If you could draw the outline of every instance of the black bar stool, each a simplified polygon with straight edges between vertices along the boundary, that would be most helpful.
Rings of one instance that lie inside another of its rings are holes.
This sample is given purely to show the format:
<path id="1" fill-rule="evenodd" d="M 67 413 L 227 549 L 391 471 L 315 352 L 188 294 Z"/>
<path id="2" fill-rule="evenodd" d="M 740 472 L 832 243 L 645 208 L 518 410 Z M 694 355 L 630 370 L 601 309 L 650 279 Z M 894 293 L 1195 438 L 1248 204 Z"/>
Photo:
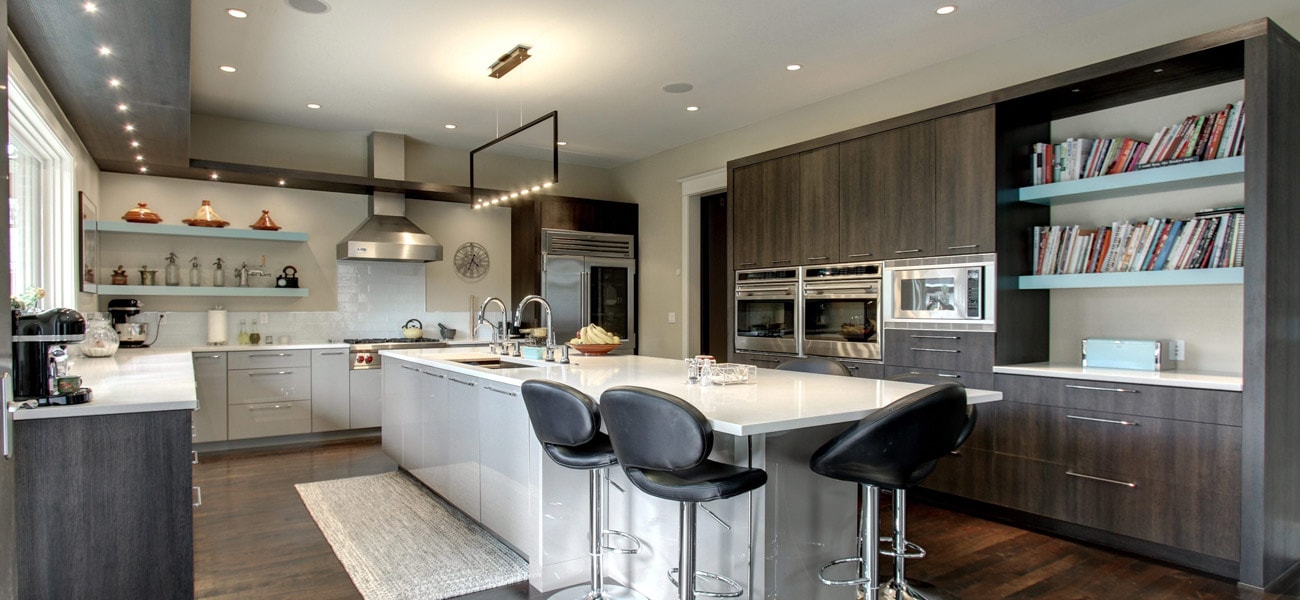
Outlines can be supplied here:
<path id="1" fill-rule="evenodd" d="M 607 599 L 627 599 L 646 600 L 643 595 L 626 587 L 604 584 L 604 553 L 637 554 L 640 549 L 640 541 L 627 533 L 606 529 L 605 506 L 609 483 L 608 468 L 617 462 L 609 437 L 600 431 L 600 414 L 594 401 L 584 393 L 564 384 L 537 379 L 525 381 L 521 387 L 522 396 L 535 434 L 546 454 L 561 467 L 589 471 L 591 544 L 590 557 L 590 587 L 568 588 L 550 596 L 550 600 Z M 624 539 L 628 547 L 620 548 L 606 545 L 606 535 Z"/>
<path id="2" fill-rule="evenodd" d="M 694 600 L 697 596 L 720 597 L 738 597 L 744 592 L 740 584 L 722 575 L 696 570 L 696 507 L 699 503 L 728 498 L 759 488 L 766 483 L 767 476 L 764 470 L 725 464 L 707 459 L 713 448 L 713 431 L 707 420 L 699 410 L 675 396 L 647 388 L 623 386 L 609 389 L 601 395 L 600 405 L 614 450 L 625 473 L 635 486 L 651 496 L 680 503 L 680 532 L 679 567 L 669 572 L 684 575 L 675 579 L 679 600 Z M 696 591 L 696 577 L 721 582 L 731 589 L 726 592 Z"/>
<path id="3" fill-rule="evenodd" d="M 826 585 L 852 585 L 858 587 L 860 599 L 875 600 L 882 595 L 896 600 L 928 598 L 906 584 L 903 565 L 906 558 L 924 556 L 917 546 L 905 542 L 905 488 L 919 483 L 934 470 L 938 460 L 956 448 L 968 421 L 965 389 L 960 384 L 945 382 L 912 393 L 868 415 L 819 448 L 810 459 L 810 468 L 819 475 L 860 484 L 858 556 L 835 560 L 823 566 L 819 576 Z M 881 587 L 878 567 L 879 515 L 879 492 L 882 488 L 892 491 L 895 498 L 894 549 L 881 553 L 896 556 L 894 580 Z M 858 563 L 858 577 L 846 580 L 829 579 L 824 574 L 828 568 L 845 563 Z"/>
<path id="4" fill-rule="evenodd" d="M 807 357 L 790 360 L 779 364 L 775 369 L 787 371 L 844 376 L 851 376 L 849 369 L 841 363 L 833 359 L 820 357 Z"/>

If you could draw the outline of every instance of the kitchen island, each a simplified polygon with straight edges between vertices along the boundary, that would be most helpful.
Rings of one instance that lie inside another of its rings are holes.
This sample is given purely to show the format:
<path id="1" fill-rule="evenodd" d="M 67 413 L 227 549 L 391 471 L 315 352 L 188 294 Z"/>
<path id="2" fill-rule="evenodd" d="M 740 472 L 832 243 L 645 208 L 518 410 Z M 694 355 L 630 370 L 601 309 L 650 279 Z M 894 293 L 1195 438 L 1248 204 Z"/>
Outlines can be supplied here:
<path id="1" fill-rule="evenodd" d="M 569 366 L 504 356 L 502 366 L 475 366 L 471 361 L 494 358 L 489 354 L 448 348 L 381 352 L 390 362 L 384 377 L 383 440 L 385 451 L 417 478 L 530 558 L 530 585 L 544 592 L 583 583 L 587 576 L 587 473 L 561 468 L 546 459 L 531 432 L 518 387 L 529 378 L 545 379 L 570 385 L 596 398 L 610 386 L 639 385 L 679 396 L 700 409 L 715 429 L 714 460 L 766 469 L 769 483 L 753 493 L 701 505 L 711 511 L 701 518 L 698 539 L 698 568 L 734 578 L 745 586 L 744 598 L 838 598 L 847 590 L 821 585 L 816 570 L 830 560 L 854 554 L 856 547 L 856 485 L 813 475 L 807 461 L 815 449 L 854 421 L 924 386 L 911 383 L 829 376 L 760 369 L 755 383 L 724 386 L 687 385 L 682 361 L 635 356 L 572 356 Z M 677 504 L 646 496 L 633 488 L 619 469 L 610 470 L 609 527 L 639 536 L 644 545 L 637 555 L 608 554 L 605 569 L 613 580 L 630 585 L 650 598 L 672 598 L 675 590 L 665 574 L 677 562 Z M 999 401 L 1001 393 L 969 389 L 971 403 Z"/>
<path id="2" fill-rule="evenodd" d="M 17 548 L 20 597 L 27 598 L 193 598 L 193 537 L 191 473 L 191 415 L 196 405 L 194 377 L 188 350 L 122 350 L 108 358 L 73 357 L 72 373 L 83 377 L 83 385 L 94 390 L 90 403 L 22 409 L 14 413 Z"/>

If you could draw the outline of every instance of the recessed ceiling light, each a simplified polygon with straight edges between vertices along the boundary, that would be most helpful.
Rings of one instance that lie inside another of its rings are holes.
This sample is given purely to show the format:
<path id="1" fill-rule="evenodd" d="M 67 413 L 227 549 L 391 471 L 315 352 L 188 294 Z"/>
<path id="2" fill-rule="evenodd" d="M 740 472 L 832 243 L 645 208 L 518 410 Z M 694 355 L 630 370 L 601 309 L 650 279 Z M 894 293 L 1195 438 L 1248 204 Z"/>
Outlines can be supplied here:
<path id="1" fill-rule="evenodd" d="M 129 105 L 123 103 L 117 105 L 117 110 L 121 112 L 125 112 L 129 109 Z"/>
<path id="2" fill-rule="evenodd" d="M 219 176 L 217 172 L 212 172 L 210 176 L 211 180 L 218 180 Z"/>
<path id="3" fill-rule="evenodd" d="M 684 93 L 693 90 L 693 86 L 691 83 L 671 83 L 663 86 L 662 90 L 668 93 Z"/>
<path id="4" fill-rule="evenodd" d="M 799 70 L 803 67 L 802 66 L 798 64 L 791 64 L 786 66 L 787 71 L 795 71 Z"/>
<path id="5" fill-rule="evenodd" d="M 567 142 L 563 141 L 558 141 L 555 143 L 559 146 L 566 146 L 567 144 Z"/>
<path id="6" fill-rule="evenodd" d="M 111 55 L 112 51 L 108 46 L 101 46 L 98 50 L 99 55 L 104 56 Z"/>
<path id="7" fill-rule="evenodd" d="M 235 67 L 227 65 L 222 65 L 218 68 L 222 71 L 228 73 L 233 73 L 237 71 Z"/>
<path id="8" fill-rule="evenodd" d="M 286 180 L 282 179 L 281 178 L 278 182 L 278 185 L 282 186 L 286 185 Z"/>
<path id="9" fill-rule="evenodd" d="M 109 78 L 111 79 L 107 82 L 110 86 L 115 88 L 120 86 L 121 85 L 121 81 L 119 79 L 115 78 Z"/>
<path id="10" fill-rule="evenodd" d="M 86 2 L 82 5 L 85 12 L 90 13 L 97 13 L 98 9 L 97 5 L 93 2 Z"/>
<path id="11" fill-rule="evenodd" d="M 445 127 L 445 128 L 450 130 L 451 129 L 455 129 L 458 127 L 454 124 L 449 123 L 443 126 Z"/>
<path id="12" fill-rule="evenodd" d="M 132 148 L 138 148 L 140 145 L 139 141 L 133 140 L 129 143 Z"/>
<path id="13" fill-rule="evenodd" d="M 124 129 L 129 132 L 134 131 L 135 129 L 134 125 L 129 123 L 124 125 Z"/>
<path id="14" fill-rule="evenodd" d="M 322 105 L 314 103 L 310 103 L 305 106 L 310 109 L 320 109 Z"/>
<path id="15" fill-rule="evenodd" d="M 689 106 L 685 108 L 688 111 L 694 112 L 699 110 L 699 106 Z"/>
<path id="16" fill-rule="evenodd" d="M 1165 70 L 1162 68 L 1157 68 L 1152 71 L 1155 73 L 1161 73 Z"/>
<path id="17" fill-rule="evenodd" d="M 951 14 L 957 10 L 957 7 L 953 5 L 946 5 L 940 7 L 936 9 L 936 13 L 940 15 L 946 15 Z"/>
<path id="18" fill-rule="evenodd" d="M 230 8 L 226 10 L 226 11 L 229 16 L 240 19 L 246 18 L 249 14 L 245 11 L 237 8 Z"/>
<path id="19" fill-rule="evenodd" d="M 136 155 L 135 160 L 138 161 L 143 161 L 144 159 L 143 155 Z"/>
<path id="20" fill-rule="evenodd" d="M 145 173 L 148 172 L 148 168 L 145 166 L 141 166 L 139 170 L 141 173 Z"/>

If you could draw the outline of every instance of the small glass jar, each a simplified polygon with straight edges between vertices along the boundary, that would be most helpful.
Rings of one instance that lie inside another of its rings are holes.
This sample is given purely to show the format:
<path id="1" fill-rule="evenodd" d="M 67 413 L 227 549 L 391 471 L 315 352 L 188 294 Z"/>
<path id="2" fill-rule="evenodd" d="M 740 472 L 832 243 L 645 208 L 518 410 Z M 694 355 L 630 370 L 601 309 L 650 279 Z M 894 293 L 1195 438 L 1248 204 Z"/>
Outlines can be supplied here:
<path id="1" fill-rule="evenodd" d="M 247 321 L 241 320 L 239 325 L 238 342 L 241 345 L 249 345 L 251 337 L 247 327 Z"/>
<path id="2" fill-rule="evenodd" d="M 261 341 L 261 336 L 257 329 L 257 324 L 255 321 L 250 324 L 250 329 L 248 335 L 248 343 L 254 345 L 258 345 Z"/>
<path id="3" fill-rule="evenodd" d="M 189 285 L 193 287 L 201 286 L 201 273 L 197 256 L 191 259 L 191 267 L 189 271 Z"/>
<path id="4" fill-rule="evenodd" d="M 85 337 L 79 346 L 82 355 L 89 357 L 112 357 L 119 347 L 119 338 L 111 323 L 110 314 L 102 312 L 92 312 L 85 315 L 86 320 Z"/>
<path id="5" fill-rule="evenodd" d="M 177 257 L 174 253 L 170 253 L 167 258 L 167 263 L 165 269 L 165 285 L 170 286 L 180 286 L 180 276 L 179 267 L 176 262 Z"/>

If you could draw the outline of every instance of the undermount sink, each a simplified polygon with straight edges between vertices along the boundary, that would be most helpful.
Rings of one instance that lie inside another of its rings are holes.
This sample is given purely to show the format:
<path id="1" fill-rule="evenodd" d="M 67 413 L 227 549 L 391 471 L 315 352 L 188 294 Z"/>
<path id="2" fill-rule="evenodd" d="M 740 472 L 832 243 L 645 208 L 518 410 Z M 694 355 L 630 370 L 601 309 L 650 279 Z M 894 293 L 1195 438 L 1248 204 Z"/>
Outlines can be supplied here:
<path id="1" fill-rule="evenodd" d="M 453 362 L 490 369 L 500 369 L 523 368 L 533 367 L 533 365 L 508 361 L 504 361 L 499 358 L 494 357 L 488 358 L 475 358 L 449 359 Z"/>

